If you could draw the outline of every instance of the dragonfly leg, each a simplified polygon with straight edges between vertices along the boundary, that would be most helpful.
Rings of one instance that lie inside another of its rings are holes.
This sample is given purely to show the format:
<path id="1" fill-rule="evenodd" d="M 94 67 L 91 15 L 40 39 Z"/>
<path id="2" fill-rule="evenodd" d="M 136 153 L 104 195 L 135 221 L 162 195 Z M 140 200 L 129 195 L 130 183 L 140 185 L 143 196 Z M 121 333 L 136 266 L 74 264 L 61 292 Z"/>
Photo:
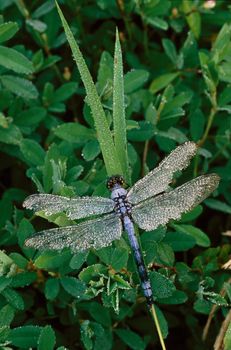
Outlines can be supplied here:
<path id="1" fill-rule="evenodd" d="M 139 274 L 144 295 L 146 297 L 147 303 L 150 308 L 153 303 L 153 298 L 150 280 L 147 272 L 142 254 L 135 233 L 134 226 L 132 222 L 128 216 L 125 216 L 123 219 L 124 227 L 128 235 L 129 241 L 134 254 L 134 258 L 136 263 Z"/>

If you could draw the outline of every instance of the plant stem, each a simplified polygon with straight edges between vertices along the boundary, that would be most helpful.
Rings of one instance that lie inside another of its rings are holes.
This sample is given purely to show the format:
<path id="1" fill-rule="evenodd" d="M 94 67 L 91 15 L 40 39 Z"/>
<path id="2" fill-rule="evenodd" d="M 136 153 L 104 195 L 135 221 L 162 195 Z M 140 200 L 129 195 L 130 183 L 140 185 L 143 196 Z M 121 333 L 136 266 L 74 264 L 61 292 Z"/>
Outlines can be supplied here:
<path id="1" fill-rule="evenodd" d="M 212 109 L 211 107 L 210 113 L 208 119 L 208 120 L 205 131 L 201 139 L 200 141 L 199 139 L 198 146 L 201 147 L 203 145 L 207 138 L 211 127 L 216 113 L 217 111 L 217 104 L 216 91 L 214 91 L 211 97 Z"/>
<path id="2" fill-rule="evenodd" d="M 128 38 L 131 43 L 132 39 L 132 32 L 131 28 L 130 23 L 131 22 L 129 17 L 128 16 L 125 11 L 125 4 L 123 0 L 116 0 L 117 6 L 118 8 L 125 25 L 126 31 L 128 34 Z"/>
<path id="3" fill-rule="evenodd" d="M 203 145 L 207 138 L 211 127 L 214 119 L 214 117 L 216 113 L 216 110 L 213 106 L 212 109 L 211 109 L 207 124 L 203 137 L 202 137 L 200 141 L 199 139 L 198 146 L 202 147 L 201 146 Z"/>
<path id="4" fill-rule="evenodd" d="M 148 152 L 149 144 L 149 140 L 145 141 L 145 142 L 143 154 L 142 161 L 142 174 L 141 172 L 142 178 L 145 174 L 145 171 L 144 170 L 147 156 Z"/>
<path id="5" fill-rule="evenodd" d="M 158 319 L 155 308 L 154 304 L 153 303 L 150 309 L 150 312 L 154 320 L 155 326 L 156 327 L 159 338 L 161 344 L 162 350 L 166 350 L 166 349 L 162 333 L 160 327 Z"/>

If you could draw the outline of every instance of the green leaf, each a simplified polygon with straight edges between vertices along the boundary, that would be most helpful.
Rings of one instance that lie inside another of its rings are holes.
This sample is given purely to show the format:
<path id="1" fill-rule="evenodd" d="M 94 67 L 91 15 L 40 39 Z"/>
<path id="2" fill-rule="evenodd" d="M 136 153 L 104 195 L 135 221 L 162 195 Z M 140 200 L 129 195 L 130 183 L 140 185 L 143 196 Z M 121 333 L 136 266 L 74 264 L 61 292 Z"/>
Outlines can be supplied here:
<path id="1" fill-rule="evenodd" d="M 157 110 L 155 106 L 154 107 L 153 103 L 150 103 L 146 110 L 145 115 L 145 119 L 146 121 L 152 123 L 150 124 L 156 125 L 158 117 Z"/>
<path id="2" fill-rule="evenodd" d="M 201 138 L 204 132 L 205 122 L 205 117 L 201 110 L 199 109 L 195 109 L 190 115 L 190 131 L 192 138 L 192 140 L 197 141 Z"/>
<path id="3" fill-rule="evenodd" d="M 55 346 L 56 339 L 55 338 L 55 334 L 51 326 L 47 325 L 41 331 L 38 341 L 38 345 L 37 349 L 40 350 L 53 350 Z"/>
<path id="4" fill-rule="evenodd" d="M 229 306 L 229 305 L 226 299 L 222 296 L 221 295 L 214 292 L 204 292 L 204 294 L 203 294 L 207 299 L 208 300 L 214 304 L 218 305 L 219 306 Z"/>
<path id="5" fill-rule="evenodd" d="M 146 17 L 146 20 L 148 24 L 152 25 L 152 26 L 163 30 L 167 30 L 168 28 L 168 23 L 164 20 L 158 17 Z"/>
<path id="6" fill-rule="evenodd" d="M 150 92 L 154 94 L 157 92 L 161 90 L 171 83 L 175 78 L 179 76 L 179 72 L 174 72 L 176 73 L 167 73 L 159 76 L 153 80 L 150 86 Z"/>
<path id="7" fill-rule="evenodd" d="M 117 289 L 118 292 L 118 289 L 122 289 L 124 290 L 131 289 L 131 285 L 124 279 L 124 276 L 121 277 L 119 274 L 114 274 L 114 272 L 110 273 L 109 271 L 110 276 L 109 280 L 110 282 L 107 287 L 108 291 L 107 290 L 108 294 L 114 293 Z"/>
<path id="8" fill-rule="evenodd" d="M 219 32 L 213 44 L 212 49 L 213 56 L 215 60 L 217 63 L 221 61 L 225 56 L 227 52 L 228 47 L 230 44 L 231 32 L 231 28 L 230 24 L 226 23 L 225 23 Z"/>
<path id="9" fill-rule="evenodd" d="M 166 298 L 161 298 L 161 303 L 171 305 L 176 305 L 185 303 L 188 299 L 188 298 L 187 294 L 182 291 L 178 290 L 175 290 L 172 295 Z"/>
<path id="10" fill-rule="evenodd" d="M 76 278 L 72 277 L 65 276 L 60 279 L 60 282 L 63 288 L 71 295 L 77 298 L 77 299 L 81 298 L 84 294 L 86 290 L 86 287 L 84 283 Z"/>
<path id="11" fill-rule="evenodd" d="M 28 261 L 25 257 L 18 253 L 11 253 L 10 256 L 12 260 L 18 267 L 22 269 L 26 269 L 27 267 Z M 28 220 L 24 219 L 21 221 L 25 220 L 26 221 Z M 32 226 L 31 223 L 30 225 Z"/>
<path id="12" fill-rule="evenodd" d="M 218 102 L 219 107 L 222 107 L 228 105 L 231 101 L 231 87 L 229 86 L 228 86 L 224 88 L 219 95 Z"/>
<path id="13" fill-rule="evenodd" d="M 164 242 L 171 246 L 174 251 L 177 252 L 182 251 L 186 251 L 189 249 L 190 249 L 196 245 L 196 241 L 194 237 L 190 236 L 190 235 L 183 232 L 169 232 L 171 233 L 167 233 L 165 239 L 164 237 Z"/>
<path id="14" fill-rule="evenodd" d="M 11 284 L 11 278 L 8 278 L 4 276 L 0 276 L 0 292 L 1 292 L 5 289 Z M 10 257 L 9 259 L 10 261 L 9 260 L 8 265 L 9 263 L 10 262 L 10 266 L 12 264 L 12 260 L 10 260 Z M 5 262 L 3 261 L 5 260 L 1 259 L 1 263 Z M 2 255 L 1 253 L 1 257 L 2 259 Z M 4 259 L 4 256 L 3 257 Z"/>
<path id="15" fill-rule="evenodd" d="M 231 347 L 231 323 L 229 323 L 228 328 L 226 331 L 224 339 L 224 350 L 229 350 Z"/>
<path id="16" fill-rule="evenodd" d="M 20 126 L 34 126 L 38 124 L 44 119 L 46 115 L 46 111 L 45 108 L 41 107 L 32 107 L 18 114 L 14 119 L 15 123 Z"/>
<path id="17" fill-rule="evenodd" d="M 115 52 L 114 55 L 114 66 L 113 89 L 113 114 L 114 136 L 114 141 L 116 150 L 120 164 L 122 168 L 123 174 L 127 183 L 131 182 L 129 170 L 128 158 L 127 149 L 126 126 L 124 94 L 123 66 L 121 48 L 119 39 L 118 30 L 116 32 Z"/>
<path id="18" fill-rule="evenodd" d="M 20 149 L 28 164 L 36 166 L 41 165 L 43 165 L 45 156 L 45 152 L 41 146 L 36 141 L 29 139 L 23 139 L 20 144 Z"/>
<path id="19" fill-rule="evenodd" d="M 86 64 L 73 35 L 67 23 L 57 2 L 56 3 L 57 9 L 63 25 L 68 42 L 70 46 L 79 71 L 87 93 L 87 100 L 91 108 L 98 137 L 98 138 L 108 175 L 110 176 L 114 174 L 122 174 L 122 170 L 118 156 L 114 146 L 112 136 L 109 129 L 107 120 L 101 103 L 94 84 L 91 76 Z"/>
<path id="20" fill-rule="evenodd" d="M 42 33 L 46 31 L 47 29 L 47 27 L 46 23 L 42 22 L 42 21 L 35 19 L 28 18 L 27 20 L 26 18 L 26 22 L 27 26 L 31 27 L 34 30 L 40 33 Z"/>
<path id="21" fill-rule="evenodd" d="M 65 101 L 66 100 L 72 96 L 73 94 L 77 92 L 77 90 L 78 84 L 75 82 L 71 82 L 63 84 L 60 88 L 59 88 L 55 91 L 52 99 L 52 103 L 61 102 Z"/>
<path id="22" fill-rule="evenodd" d="M 34 263 L 36 267 L 43 269 L 50 270 L 54 269 L 59 268 L 62 266 L 65 266 L 65 264 L 69 263 L 70 257 L 71 259 L 71 254 L 69 250 L 67 250 L 60 253 L 54 252 L 44 252 L 37 258 L 36 259 Z"/>
<path id="23" fill-rule="evenodd" d="M 6 129 L 0 126 L 0 141 L 7 144 L 18 145 L 19 145 L 22 139 L 22 135 L 20 130 L 17 126 L 13 124 L 9 124 Z"/>
<path id="24" fill-rule="evenodd" d="M 210 313 L 212 306 L 212 305 L 209 301 L 202 299 L 198 299 L 194 304 L 193 308 L 194 308 L 196 312 L 207 315 Z"/>
<path id="25" fill-rule="evenodd" d="M 25 248 L 24 245 L 25 240 L 32 234 L 34 233 L 34 229 L 31 223 L 25 218 L 23 218 L 20 222 L 18 228 L 18 241 L 21 248 Z M 30 251 L 30 248 L 26 248 L 29 249 Z"/>
<path id="26" fill-rule="evenodd" d="M 6 326 L 2 326 L 4 327 L 0 327 L 0 343 L 2 344 L 6 343 L 7 345 L 9 342 L 10 327 Z M 6 348 L 2 347 L 3 350 L 11 350 L 11 348 Z"/>
<path id="27" fill-rule="evenodd" d="M 87 161 L 91 161 L 96 158 L 99 154 L 100 152 L 100 148 L 99 144 L 97 140 L 94 140 L 87 142 L 84 147 L 82 151 L 82 155 L 85 160 Z"/>
<path id="28" fill-rule="evenodd" d="M 121 270 L 121 269 L 126 267 L 128 258 L 128 253 L 127 249 L 120 247 L 115 247 L 117 248 L 111 247 L 108 247 L 98 250 L 96 253 L 99 257 L 101 261 L 105 263 L 107 265 L 111 265 L 113 269 L 115 269 L 117 271 Z"/>
<path id="29" fill-rule="evenodd" d="M 151 122 L 142 121 L 140 122 L 139 123 L 139 129 L 133 129 L 128 131 L 128 139 L 132 141 L 140 141 L 138 142 L 146 141 L 150 139 L 154 136 L 154 132 L 155 130 L 153 124 L 149 123 Z"/>
<path id="30" fill-rule="evenodd" d="M 125 75 L 124 78 L 124 92 L 127 94 L 131 93 L 140 88 L 146 83 L 149 77 L 149 72 L 145 70 L 139 69 L 135 69 L 137 70 L 132 70 Z"/>
<path id="31" fill-rule="evenodd" d="M 176 231 L 190 235 L 196 240 L 196 244 L 203 247 L 209 247 L 211 243 L 209 237 L 201 230 L 191 225 L 181 224 L 183 225 L 177 224 L 173 224 L 173 228 L 174 227 Z"/>
<path id="32" fill-rule="evenodd" d="M 48 57 L 47 57 L 42 64 L 41 70 L 44 70 L 50 67 L 52 67 L 58 62 L 61 60 L 61 57 L 56 55 L 52 55 Z M 41 67 L 37 68 L 38 69 Z"/>
<path id="33" fill-rule="evenodd" d="M 200 216 L 203 210 L 203 209 L 202 205 L 198 205 L 189 212 L 182 214 L 182 216 L 180 220 L 181 223 L 183 223 L 191 221 L 195 219 L 199 216 Z"/>
<path id="34" fill-rule="evenodd" d="M 12 343 L 12 345 L 16 346 L 16 347 L 24 349 L 35 348 L 37 347 L 37 342 L 40 334 L 41 328 L 42 327 L 27 325 L 29 326 L 24 326 L 12 329 L 10 333 L 9 339 Z"/>
<path id="35" fill-rule="evenodd" d="M 91 302 L 89 306 L 88 311 L 90 314 L 94 319 L 96 321 L 106 327 L 110 327 L 111 325 L 111 319 L 109 310 L 100 304 L 96 302 Z"/>
<path id="36" fill-rule="evenodd" d="M 199 57 L 202 70 L 202 74 L 210 94 L 211 95 L 213 95 L 216 90 L 216 87 L 218 83 L 218 73 L 216 67 L 214 67 L 214 63 L 209 60 L 209 55 L 202 51 L 199 52 Z"/>
<path id="37" fill-rule="evenodd" d="M 185 263 L 179 262 L 180 263 L 176 263 L 175 267 L 176 267 L 177 276 L 180 283 L 184 284 L 187 283 L 192 282 L 194 279 L 193 274 L 191 270 Z"/>
<path id="38" fill-rule="evenodd" d="M 75 254 L 72 258 L 70 262 L 70 267 L 75 270 L 79 270 L 86 260 L 88 255 L 88 252 L 86 251 L 84 252 L 79 252 Z"/>
<path id="39" fill-rule="evenodd" d="M 120 339 L 127 345 L 128 345 L 130 349 L 137 350 L 144 350 L 146 346 L 145 342 L 143 340 L 139 335 L 132 331 L 128 329 L 121 329 L 117 328 L 115 331 L 115 332 Z"/>
<path id="40" fill-rule="evenodd" d="M 81 271 L 79 275 L 79 279 L 85 282 L 86 284 L 90 282 L 94 277 L 99 277 L 97 276 L 103 275 L 107 276 L 107 269 L 104 265 L 100 264 L 96 264 L 89 266 Z"/>
<path id="41" fill-rule="evenodd" d="M 49 193 L 53 187 L 53 170 L 54 172 L 53 162 L 58 163 L 58 162 L 61 157 L 60 151 L 57 145 L 56 144 L 52 144 L 47 151 L 45 156 L 43 170 L 43 179 L 44 191 L 47 193 Z"/>
<path id="42" fill-rule="evenodd" d="M 196 8 L 191 0 L 183 0 L 182 4 L 183 6 L 183 10 L 186 16 L 186 19 L 191 30 L 197 39 L 198 39 L 201 33 L 201 17 L 199 12 Z"/>
<path id="43" fill-rule="evenodd" d="M 223 202 L 212 198 L 208 198 L 210 199 L 205 200 L 205 204 L 210 208 L 213 209 L 226 213 L 231 214 L 231 206 L 226 203 Z"/>
<path id="44" fill-rule="evenodd" d="M 0 210 L 1 214 L 0 219 L 0 228 L 1 228 L 5 227 L 6 223 L 11 220 L 12 213 L 13 211 L 13 207 L 12 202 L 8 196 L 4 196 L 0 201 Z M 1 259 L 1 257 L 0 255 L 0 259 Z M 0 254 L 1 256 L 1 254 L 2 252 Z"/>
<path id="45" fill-rule="evenodd" d="M 174 253 L 171 246 L 162 241 L 163 242 L 158 242 L 156 248 L 156 261 L 167 266 L 173 266 L 174 262 Z"/>
<path id="46" fill-rule="evenodd" d="M 2 295 L 3 295 L 10 305 L 19 310 L 23 310 L 24 308 L 24 303 L 23 299 L 19 293 L 14 290 L 10 288 L 7 288 L 2 291 Z"/>
<path id="47" fill-rule="evenodd" d="M 46 1 L 38 7 L 36 9 L 33 13 L 33 18 L 39 18 L 51 12 L 51 10 L 55 7 L 55 3 L 53 1 L 47 0 L 49 1 Z"/>
<path id="48" fill-rule="evenodd" d="M 2 327 L 6 325 L 10 325 L 14 318 L 15 313 L 15 309 L 10 305 L 6 305 L 2 307 L 0 311 L 0 327 Z"/>
<path id="49" fill-rule="evenodd" d="M 91 322 L 88 320 L 86 320 L 81 323 L 80 331 L 81 335 L 81 341 L 83 342 L 84 348 L 84 349 L 89 350 L 93 350 L 91 349 L 98 350 L 108 350 L 112 349 L 112 341 L 111 332 L 110 332 L 106 330 L 99 324 L 95 322 Z"/>
<path id="50" fill-rule="evenodd" d="M 0 342 L 1 344 L 7 342 L 8 344 L 9 340 L 10 328 L 7 326 L 3 326 L 1 327 L 0 328 Z M 13 348 L 6 348 L 6 349 L 2 347 L 2 350 L 10 350 Z"/>
<path id="51" fill-rule="evenodd" d="M 12 70 L 17 73 L 25 74 L 29 74 L 33 72 L 34 68 L 32 64 L 24 55 L 13 49 L 2 46 L 0 46 L 0 65 L 1 65 L 8 69 Z"/>
<path id="52" fill-rule="evenodd" d="M 174 293 L 176 289 L 173 282 L 169 279 L 160 273 L 153 271 L 152 270 L 149 274 L 152 288 L 153 294 L 154 297 L 159 299 L 164 298 L 166 298 L 170 296 Z"/>
<path id="53" fill-rule="evenodd" d="M 175 45 L 174 44 L 171 40 L 167 39 L 163 39 L 162 42 L 162 44 L 166 54 L 172 62 L 175 65 L 177 62 L 178 57 Z"/>
<path id="54" fill-rule="evenodd" d="M 32 99 L 36 99 L 38 96 L 38 92 L 36 88 L 31 81 L 27 80 L 23 78 L 17 77 L 10 75 L 2 75 L 1 77 L 0 75 L 0 80 L 5 88 L 12 92 L 13 93 L 19 96 L 29 100 Z"/>
<path id="55" fill-rule="evenodd" d="M 8 40 L 12 37 L 13 37 L 16 32 L 17 32 L 19 28 L 17 23 L 15 22 L 8 22 L 6 23 L 0 24 L 0 43 L 1 43 Z"/>
<path id="56" fill-rule="evenodd" d="M 46 281 L 45 288 L 45 295 L 48 300 L 54 300 L 57 296 L 59 292 L 60 288 L 59 280 L 56 278 L 50 278 Z"/>
<path id="57" fill-rule="evenodd" d="M 12 258 L 7 255 L 7 254 L 0 250 L 0 260 L 2 267 L 9 269 L 13 263 L 14 262 Z M 6 277 L 6 276 L 1 275 L 3 276 L 0 276 L 0 291 L 2 290 L 11 283 L 11 279 Z"/>
<path id="58" fill-rule="evenodd" d="M 231 83 L 231 77 L 230 66 L 230 62 L 222 62 L 219 67 L 218 69 L 219 77 L 220 80 L 225 82 L 227 83 Z M 209 84 L 208 84 L 210 82 L 210 84 L 212 87 L 214 86 L 212 85 L 211 81 L 208 82 L 206 81 L 208 86 Z"/>
<path id="59" fill-rule="evenodd" d="M 153 262 L 154 261 L 156 261 L 161 264 L 166 263 L 166 262 L 171 264 L 174 260 L 174 256 L 172 254 L 172 250 L 170 253 L 169 248 L 172 249 L 164 243 L 162 243 L 163 238 L 164 238 L 166 233 L 166 229 L 164 227 L 160 227 L 152 232 L 144 232 L 141 237 L 141 246 L 145 253 L 145 261 L 147 265 Z M 167 254 L 165 254 L 165 248 L 167 248 Z"/>
<path id="60" fill-rule="evenodd" d="M 191 91 L 184 91 L 180 93 L 179 93 L 175 96 L 171 98 L 172 99 L 166 102 L 168 103 L 164 104 L 163 114 L 167 114 L 170 112 L 180 108 L 181 106 L 182 108 L 185 104 L 189 104 L 191 102 L 193 95 Z M 167 94 L 167 90 L 166 93 L 164 97 L 168 98 Z"/>
<path id="61" fill-rule="evenodd" d="M 36 281 L 37 277 L 36 273 L 34 272 L 24 271 L 26 272 L 21 272 L 14 276 L 11 283 L 11 287 L 17 288 L 21 287 L 25 287 L 31 284 Z"/>
<path id="62" fill-rule="evenodd" d="M 85 143 L 90 140 L 94 140 L 96 136 L 94 131 L 78 123 L 66 123 L 59 126 L 54 130 L 54 134 L 64 140 L 74 143 Z"/>

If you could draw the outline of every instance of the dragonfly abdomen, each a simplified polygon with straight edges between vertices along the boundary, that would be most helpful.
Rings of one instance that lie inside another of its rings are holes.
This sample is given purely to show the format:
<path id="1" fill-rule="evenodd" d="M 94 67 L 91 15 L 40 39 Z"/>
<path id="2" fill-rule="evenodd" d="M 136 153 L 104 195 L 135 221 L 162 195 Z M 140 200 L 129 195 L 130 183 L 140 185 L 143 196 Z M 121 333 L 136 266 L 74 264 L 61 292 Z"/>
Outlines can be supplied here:
<path id="1" fill-rule="evenodd" d="M 136 237 L 133 224 L 129 217 L 126 215 L 123 219 L 123 223 L 125 231 L 127 232 L 131 247 L 134 253 L 134 257 L 137 267 L 139 274 L 144 295 L 146 297 L 147 303 L 150 308 L 153 303 L 153 297 L 152 292 L 151 285 L 145 265 L 143 257 Z"/>

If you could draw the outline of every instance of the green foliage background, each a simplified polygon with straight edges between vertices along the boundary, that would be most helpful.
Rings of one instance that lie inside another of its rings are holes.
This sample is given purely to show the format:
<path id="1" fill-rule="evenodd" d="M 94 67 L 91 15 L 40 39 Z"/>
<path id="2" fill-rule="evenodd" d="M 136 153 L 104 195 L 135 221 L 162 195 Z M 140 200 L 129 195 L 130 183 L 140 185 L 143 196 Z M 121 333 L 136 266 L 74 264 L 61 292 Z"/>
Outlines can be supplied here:
<path id="1" fill-rule="evenodd" d="M 221 267 L 229 260 L 230 239 L 227 234 L 230 229 L 231 197 L 230 187 L 231 173 L 230 117 L 231 109 L 231 13 L 228 1 L 155 0 L 145 1 L 99 1 L 62 0 L 59 4 L 78 43 L 95 82 L 107 122 L 111 129 L 110 137 L 114 136 L 114 143 L 103 144 L 99 142 L 105 133 L 96 132 L 97 112 L 92 116 L 90 109 L 91 101 L 89 95 L 85 99 L 85 90 L 65 36 L 54 1 L 0 0 L 0 120 L 1 170 L 0 231 L 0 345 L 0 349 L 130 349 L 139 350 L 159 347 L 158 338 L 146 308 L 132 256 L 126 237 L 103 249 L 74 255 L 67 249 L 60 252 L 38 252 L 24 246 L 24 240 L 34 232 L 51 226 L 43 218 L 60 226 L 70 223 L 65 214 L 48 216 L 40 211 L 38 218 L 22 208 L 24 198 L 36 191 L 69 196 L 80 195 L 109 195 L 105 187 L 105 179 L 114 169 L 123 172 L 129 183 L 133 183 L 155 166 L 168 153 L 178 145 L 188 140 L 196 141 L 201 148 L 190 166 L 175 183 L 179 184 L 203 173 L 217 172 L 222 178 L 219 188 L 204 203 L 182 217 L 180 221 L 148 233 L 141 233 L 140 239 L 150 273 L 158 316 L 168 349 L 211 349 L 224 321 L 230 317 L 231 288 L 229 271 Z M 114 57 L 121 59 L 119 41 L 122 47 L 125 77 L 121 81 L 121 66 L 113 66 L 116 26 L 119 32 Z M 231 349 L 231 332 L 227 331 L 222 339 L 225 350 Z M 125 126 L 128 141 L 124 146 L 127 151 L 132 176 L 127 172 L 126 155 L 121 146 L 125 141 Z M 215 312 L 207 333 L 202 334 L 210 312 Z M 123 120 L 123 100 L 125 105 L 126 125 Z M 114 117 L 122 119 L 116 124 L 111 122 Z M 109 161 L 119 156 L 117 164 Z M 216 7 L 208 8 L 213 2 Z"/>

